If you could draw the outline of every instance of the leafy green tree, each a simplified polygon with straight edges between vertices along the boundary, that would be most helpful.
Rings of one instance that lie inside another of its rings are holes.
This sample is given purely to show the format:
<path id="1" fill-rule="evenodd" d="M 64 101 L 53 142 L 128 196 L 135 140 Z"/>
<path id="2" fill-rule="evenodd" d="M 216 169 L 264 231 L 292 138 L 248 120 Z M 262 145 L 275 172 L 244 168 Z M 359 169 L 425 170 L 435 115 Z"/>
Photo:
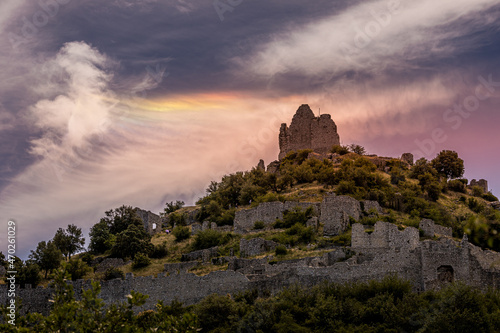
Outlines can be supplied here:
<path id="1" fill-rule="evenodd" d="M 52 241 L 46 242 L 43 241 L 39 242 L 35 251 L 31 250 L 29 258 L 33 260 L 41 269 L 45 271 L 45 278 L 47 278 L 48 273 L 52 272 L 55 269 L 59 268 L 61 261 L 63 257 L 62 253 Z"/>
<path id="2" fill-rule="evenodd" d="M 112 234 L 116 235 L 127 229 L 132 224 L 143 228 L 143 223 L 141 219 L 136 212 L 131 206 L 124 206 L 111 210 L 105 212 L 106 217 L 102 218 L 101 221 L 107 223 Z"/>
<path id="3" fill-rule="evenodd" d="M 153 245 L 151 242 L 151 237 L 147 234 L 142 226 L 140 227 L 134 224 L 130 224 L 127 229 L 119 233 L 116 238 L 116 241 L 111 251 L 112 257 L 123 258 L 128 258 L 126 257 L 134 258 L 137 253 L 151 253 L 153 250 Z"/>
<path id="4" fill-rule="evenodd" d="M 16 271 L 17 271 L 16 278 L 16 284 L 19 284 L 23 289 L 26 284 L 31 284 L 34 288 L 39 284 L 41 280 L 40 271 L 40 267 L 32 260 L 28 260 L 24 261 L 17 257 L 14 257 L 13 263 Z M 3 280 L 8 281 L 5 279 L 9 276 L 5 276 Z"/>
<path id="5" fill-rule="evenodd" d="M 166 204 L 167 207 L 164 210 L 165 214 L 169 214 L 176 211 L 180 209 L 185 205 L 184 201 L 180 201 L 178 200 L 174 202 L 172 201 Z"/>
<path id="6" fill-rule="evenodd" d="M 53 241 L 56 246 L 68 260 L 73 254 L 79 251 L 84 250 L 85 239 L 83 236 L 82 230 L 73 224 L 69 224 L 66 230 L 61 228 L 58 229 L 53 239 Z"/>
<path id="7" fill-rule="evenodd" d="M 416 161 L 414 165 L 411 169 L 410 175 L 409 176 L 414 179 L 418 179 L 418 177 L 427 173 L 431 174 L 433 176 L 437 176 L 437 172 L 429 161 L 426 159 L 422 157 Z"/>
<path id="8" fill-rule="evenodd" d="M 106 221 L 102 220 L 91 228 L 89 233 L 90 239 L 89 248 L 92 253 L 97 254 L 102 254 L 111 249 L 115 242 L 116 236 L 112 234 L 109 225 Z"/>
<path id="9" fill-rule="evenodd" d="M 458 157 L 457 152 L 449 150 L 442 150 L 431 162 L 431 164 L 438 174 L 443 176 L 448 179 L 452 179 L 462 177 L 464 173 L 464 161 Z"/>

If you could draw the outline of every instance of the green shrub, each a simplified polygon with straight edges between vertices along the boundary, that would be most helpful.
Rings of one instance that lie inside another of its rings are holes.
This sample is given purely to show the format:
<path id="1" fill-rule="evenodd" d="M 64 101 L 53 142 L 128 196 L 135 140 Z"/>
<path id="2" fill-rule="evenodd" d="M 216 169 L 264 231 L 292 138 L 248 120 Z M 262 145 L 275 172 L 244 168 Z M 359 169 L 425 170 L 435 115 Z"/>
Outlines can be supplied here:
<path id="1" fill-rule="evenodd" d="M 183 213 L 176 212 L 172 212 L 174 213 L 169 214 L 169 224 L 172 226 L 185 226 L 187 223 L 187 215 Z"/>
<path id="2" fill-rule="evenodd" d="M 125 276 L 122 270 L 118 268 L 110 268 L 106 270 L 102 279 L 106 281 L 118 278 L 124 279 Z"/>
<path id="3" fill-rule="evenodd" d="M 484 189 L 482 187 L 478 186 L 473 186 L 472 189 L 472 195 L 476 197 L 482 197 L 484 193 Z"/>
<path id="4" fill-rule="evenodd" d="M 162 244 L 155 245 L 151 254 L 150 255 L 151 258 L 159 259 L 163 258 L 168 254 L 167 243 L 165 240 Z"/>
<path id="5" fill-rule="evenodd" d="M 283 245 L 278 245 L 275 249 L 275 253 L 277 256 L 281 256 L 286 255 L 288 251 L 287 252 L 287 248 Z"/>
<path id="6" fill-rule="evenodd" d="M 468 206 L 473 212 L 478 213 L 482 212 L 485 208 L 485 206 L 475 198 L 469 198 L 467 202 Z"/>
<path id="7" fill-rule="evenodd" d="M 225 233 L 212 229 L 202 231 L 198 232 L 195 236 L 194 242 L 192 246 L 193 250 L 200 250 L 222 245 L 226 244 L 232 239 L 232 235 L 228 233 Z"/>
<path id="8" fill-rule="evenodd" d="M 338 154 L 340 155 L 344 155 L 349 153 L 349 148 L 347 146 L 335 145 L 335 147 L 334 145 L 330 151 L 332 153 Z"/>
<path id="9" fill-rule="evenodd" d="M 482 196 L 482 198 L 490 202 L 498 201 L 498 198 L 495 196 L 490 192 L 487 193 Z"/>
<path id="10" fill-rule="evenodd" d="M 132 265 L 132 268 L 135 269 L 145 267 L 151 264 L 151 260 L 150 259 L 146 254 L 142 253 L 138 253 L 134 258 Z"/>
<path id="11" fill-rule="evenodd" d="M 257 221 L 254 223 L 254 227 L 253 229 L 257 230 L 261 230 L 265 228 L 265 223 L 262 221 Z"/>
<path id="12" fill-rule="evenodd" d="M 276 228 L 289 228 L 298 223 L 305 225 L 308 220 L 313 216 L 314 210 L 312 206 L 309 206 L 306 210 L 302 210 L 299 206 L 291 210 L 285 210 L 283 214 L 283 219 L 281 220 L 277 219 L 273 226 Z"/>
<path id="13" fill-rule="evenodd" d="M 85 262 L 80 259 L 70 259 L 66 267 L 66 271 L 71 275 L 71 280 L 74 281 L 81 279 L 89 272 L 91 271 L 91 268 Z"/>
<path id="14" fill-rule="evenodd" d="M 176 226 L 173 230 L 172 232 L 175 237 L 176 242 L 180 242 L 189 238 L 190 238 L 191 234 L 191 233 L 188 227 L 180 226 Z"/>
<path id="15" fill-rule="evenodd" d="M 466 193 L 466 186 L 462 180 L 458 179 L 454 180 L 452 180 L 447 183 L 447 188 L 450 190 L 455 192 Z"/>

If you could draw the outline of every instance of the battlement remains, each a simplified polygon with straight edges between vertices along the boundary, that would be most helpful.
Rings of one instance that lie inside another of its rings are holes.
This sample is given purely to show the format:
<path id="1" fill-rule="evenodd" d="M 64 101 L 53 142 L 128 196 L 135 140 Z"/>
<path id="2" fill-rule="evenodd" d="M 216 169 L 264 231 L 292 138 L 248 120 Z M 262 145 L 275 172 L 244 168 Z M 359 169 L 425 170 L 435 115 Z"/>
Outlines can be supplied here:
<path id="1" fill-rule="evenodd" d="M 375 224 L 373 232 L 369 233 L 365 231 L 365 226 L 358 223 L 352 225 L 351 245 L 353 250 L 366 249 L 402 249 L 413 250 L 419 245 L 419 233 L 417 229 L 412 227 L 406 227 L 403 231 L 399 231 L 397 226 L 390 223 L 380 221 Z"/>

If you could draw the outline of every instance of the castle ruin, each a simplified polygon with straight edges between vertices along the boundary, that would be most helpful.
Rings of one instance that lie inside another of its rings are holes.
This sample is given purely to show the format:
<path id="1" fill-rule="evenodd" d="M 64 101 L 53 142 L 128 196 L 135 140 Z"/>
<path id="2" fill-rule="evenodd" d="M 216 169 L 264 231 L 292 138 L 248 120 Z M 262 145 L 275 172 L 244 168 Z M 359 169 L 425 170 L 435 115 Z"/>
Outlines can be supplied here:
<path id="1" fill-rule="evenodd" d="M 315 153 L 325 154 L 329 152 L 333 145 L 340 145 L 340 140 L 335 122 L 331 118 L 330 114 L 324 114 L 316 117 L 313 112 L 307 104 L 302 104 L 296 112 L 289 127 L 285 123 L 281 124 L 279 136 L 279 146 L 280 150 L 279 157 L 280 161 L 289 152 L 304 149 L 312 149 Z"/>

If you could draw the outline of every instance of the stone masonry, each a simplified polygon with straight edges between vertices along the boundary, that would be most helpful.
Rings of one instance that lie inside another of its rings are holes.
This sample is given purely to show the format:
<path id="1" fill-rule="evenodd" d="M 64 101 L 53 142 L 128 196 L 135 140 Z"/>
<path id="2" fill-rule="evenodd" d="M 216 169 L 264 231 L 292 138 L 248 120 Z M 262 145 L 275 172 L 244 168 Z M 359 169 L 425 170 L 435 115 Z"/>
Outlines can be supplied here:
<path id="1" fill-rule="evenodd" d="M 155 214 L 150 211 L 143 210 L 139 208 L 136 207 L 135 210 L 136 214 L 142 219 L 144 226 L 145 230 L 151 235 L 161 232 L 162 228 L 163 222 L 161 217 Z"/>
<path id="2" fill-rule="evenodd" d="M 361 215 L 361 207 L 360 202 L 355 199 L 348 196 L 337 196 L 334 194 L 329 194 L 321 203 L 305 202 L 268 202 L 260 204 L 256 207 L 248 209 L 243 209 L 236 212 L 234 223 L 234 231 L 237 233 L 245 233 L 251 231 L 254 227 L 256 221 L 263 221 L 266 227 L 270 227 L 278 219 L 282 219 L 284 211 L 293 209 L 295 207 L 299 207 L 304 210 L 312 206 L 314 210 L 314 214 L 318 217 L 319 222 L 324 224 L 324 236 L 331 236 L 340 234 L 348 228 L 350 217 L 357 221 Z M 377 205 L 372 202 L 368 202 L 367 207 L 377 209 Z M 315 225 L 315 221 L 311 220 L 311 225 Z"/>
<path id="3" fill-rule="evenodd" d="M 484 179 L 480 179 L 478 182 L 476 179 L 472 179 L 469 186 L 471 188 L 475 186 L 478 186 L 482 188 L 484 192 L 485 193 L 487 193 L 489 191 L 488 186 L 488 182 Z"/>
<path id="4" fill-rule="evenodd" d="M 145 305 L 136 311 L 152 310 L 160 299 L 167 304 L 175 299 L 187 305 L 191 305 L 214 293 L 224 295 L 255 289 L 262 295 L 269 292 L 274 293 L 294 284 L 310 287 L 325 281 L 340 283 L 359 281 L 379 280 L 390 274 L 411 281 L 415 291 L 438 289 L 450 282 L 459 281 L 482 289 L 493 288 L 500 288 L 500 254 L 489 250 L 483 250 L 471 244 L 464 238 L 461 242 L 445 237 L 437 241 L 433 240 L 419 241 L 417 229 L 412 227 L 399 231 L 396 225 L 383 222 L 377 222 L 372 233 L 367 233 L 364 226 L 356 223 L 352 229 L 352 247 L 333 249 L 321 256 L 275 262 L 271 257 L 258 259 L 231 258 L 227 271 L 216 271 L 203 276 L 197 276 L 185 271 L 198 264 L 192 262 L 176 265 L 166 265 L 167 274 L 160 274 L 156 277 L 135 277 L 130 272 L 125 280 L 118 279 L 101 282 L 101 292 L 99 296 L 107 305 L 125 301 L 128 294 L 133 290 L 150 296 Z M 16 295 L 22 302 L 21 315 L 31 311 L 47 314 L 50 308 L 54 291 L 51 287 L 27 288 L 16 288 Z M 76 300 L 82 299 L 82 290 L 90 289 L 90 281 L 79 280 L 71 283 L 74 287 Z M 9 301 L 6 284 L 0 287 L 0 304 L 5 304 Z"/>
<path id="5" fill-rule="evenodd" d="M 328 153 L 332 146 L 340 144 L 340 139 L 337 131 L 337 127 L 329 114 L 324 114 L 316 117 L 308 105 L 304 104 L 299 107 L 295 114 L 289 128 L 284 122 L 281 126 L 279 136 L 279 146 L 280 148 L 279 159 L 285 157 L 288 152 L 303 149 L 311 149 L 316 152 L 321 154 Z"/>
<path id="6" fill-rule="evenodd" d="M 259 238 L 255 238 L 248 240 L 242 238 L 240 241 L 240 251 L 241 257 L 247 257 L 259 255 L 267 252 L 274 251 L 278 244 L 276 242 Z"/>
<path id="7" fill-rule="evenodd" d="M 440 235 L 445 236 L 452 237 L 452 228 L 450 227 L 445 227 L 438 225 L 435 224 L 433 220 L 427 219 L 422 219 L 419 224 L 419 229 L 421 229 L 422 230 L 425 237 L 433 237 L 436 235 Z"/>

